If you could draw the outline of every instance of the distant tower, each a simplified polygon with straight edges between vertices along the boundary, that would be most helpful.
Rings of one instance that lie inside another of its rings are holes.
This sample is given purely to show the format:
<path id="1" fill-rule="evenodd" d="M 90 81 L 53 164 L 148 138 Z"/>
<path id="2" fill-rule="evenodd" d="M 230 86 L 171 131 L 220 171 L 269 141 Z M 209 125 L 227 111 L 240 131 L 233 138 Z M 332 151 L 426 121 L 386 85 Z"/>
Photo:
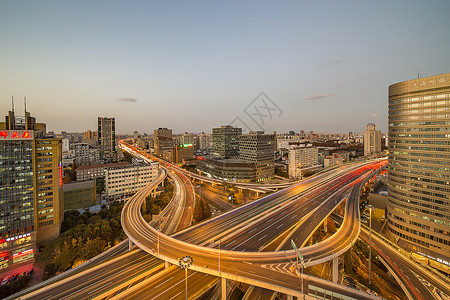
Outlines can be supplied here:
<path id="1" fill-rule="evenodd" d="M 154 150 L 156 155 L 162 156 L 165 151 L 169 151 L 173 148 L 173 144 L 172 129 L 164 128 L 159 128 L 154 130 Z"/>
<path id="2" fill-rule="evenodd" d="M 103 156 L 103 160 L 112 162 L 116 161 L 115 136 L 115 117 L 107 118 L 109 117 L 98 117 L 98 143 L 101 147 Z"/>
<path id="3" fill-rule="evenodd" d="M 378 153 L 381 152 L 381 131 L 377 130 L 376 129 L 376 125 L 372 123 L 367 124 L 367 129 L 364 133 L 364 155 L 367 156 L 373 155 Z"/>
<path id="4" fill-rule="evenodd" d="M 234 127 L 230 125 L 224 125 L 220 127 L 212 129 L 213 149 L 213 154 L 225 158 L 236 158 L 239 153 L 239 138 L 242 134 L 242 128 Z"/>

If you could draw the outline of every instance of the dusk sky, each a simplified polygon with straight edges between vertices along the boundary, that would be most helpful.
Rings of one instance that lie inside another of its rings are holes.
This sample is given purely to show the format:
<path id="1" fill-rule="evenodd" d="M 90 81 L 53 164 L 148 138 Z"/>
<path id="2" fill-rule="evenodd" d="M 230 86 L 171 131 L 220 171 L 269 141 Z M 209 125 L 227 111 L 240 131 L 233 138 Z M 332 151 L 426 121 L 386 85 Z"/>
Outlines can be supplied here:
<path id="1" fill-rule="evenodd" d="M 115 117 L 117 133 L 151 132 L 158 127 L 170 127 L 175 133 L 205 131 L 229 123 L 238 117 L 252 129 L 259 129 L 243 110 L 263 91 L 279 109 L 262 127 L 269 132 L 300 131 L 331 132 L 364 131 L 366 124 L 373 121 L 382 132 L 387 132 L 387 89 L 390 84 L 417 78 L 419 70 L 423 77 L 450 72 L 450 1 L 407 1 L 61 1 L 1 1 L 0 8 L 0 118 L 11 109 L 11 95 L 14 95 L 16 115 L 23 115 L 23 97 L 27 96 L 27 108 L 38 121 L 46 123 L 48 130 L 73 132 L 97 129 L 97 116 Z"/>

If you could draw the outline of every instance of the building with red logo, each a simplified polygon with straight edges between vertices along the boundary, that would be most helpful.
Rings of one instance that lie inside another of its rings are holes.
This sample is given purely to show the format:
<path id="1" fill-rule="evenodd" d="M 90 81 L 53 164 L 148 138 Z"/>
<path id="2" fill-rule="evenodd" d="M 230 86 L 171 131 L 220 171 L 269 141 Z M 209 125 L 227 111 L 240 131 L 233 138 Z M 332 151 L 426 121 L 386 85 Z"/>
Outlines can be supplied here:
<path id="1" fill-rule="evenodd" d="M 16 116 L 13 108 L 5 118 L 5 122 L 0 122 L 0 269 L 13 266 L 17 263 L 33 259 L 39 245 L 45 244 L 59 235 L 63 214 L 62 167 L 62 144 L 60 139 L 46 138 L 46 125 L 42 123 L 37 123 L 35 118 L 30 116 L 30 113 L 25 110 L 25 116 Z"/>

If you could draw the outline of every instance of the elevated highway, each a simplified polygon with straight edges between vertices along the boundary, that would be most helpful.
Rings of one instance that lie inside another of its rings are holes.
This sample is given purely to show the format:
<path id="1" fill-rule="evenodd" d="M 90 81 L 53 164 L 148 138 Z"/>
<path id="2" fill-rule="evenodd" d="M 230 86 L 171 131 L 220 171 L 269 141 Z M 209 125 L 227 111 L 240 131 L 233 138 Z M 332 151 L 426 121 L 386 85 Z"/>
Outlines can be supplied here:
<path id="1" fill-rule="evenodd" d="M 176 263 L 179 256 L 188 255 L 195 257 L 197 262 L 191 268 L 195 270 L 235 280 L 239 278 L 241 282 L 255 281 L 257 285 L 262 286 L 257 277 L 251 275 L 256 269 L 261 268 L 257 273 L 262 274 L 273 271 L 265 266 L 269 264 L 291 263 L 295 256 L 294 251 L 267 252 L 263 253 L 253 252 L 244 252 L 220 250 L 202 247 L 190 244 L 171 238 L 164 237 L 160 235 L 157 242 L 157 234 L 150 228 L 141 222 L 139 215 L 133 213 L 140 205 L 138 201 L 130 201 L 123 212 L 123 225 L 127 233 L 133 241 L 140 247 L 159 257 L 172 263 Z M 309 260 L 306 264 L 320 263 L 320 259 L 329 259 L 345 249 L 339 250 L 335 255 L 330 251 L 322 250 L 324 251 L 319 260 Z M 323 245 L 313 245 L 311 249 L 311 253 L 317 252 Z M 354 205 L 347 208 L 354 214 Z M 159 252 L 156 252 L 155 241 L 159 246 Z M 218 260 L 219 252 L 221 257 L 221 269 Z M 342 236 L 349 236 L 347 232 L 343 232 Z M 350 230 L 351 226 L 341 226 Z M 239 273 L 247 273 L 240 277 Z M 383 163 L 377 163 L 379 168 Z M 284 287 L 277 287 L 280 291 Z M 352 201 L 347 201 L 349 206 Z M 287 274 L 287 276 L 292 276 L 292 274 Z M 284 280 L 281 282 L 288 282 Z"/>

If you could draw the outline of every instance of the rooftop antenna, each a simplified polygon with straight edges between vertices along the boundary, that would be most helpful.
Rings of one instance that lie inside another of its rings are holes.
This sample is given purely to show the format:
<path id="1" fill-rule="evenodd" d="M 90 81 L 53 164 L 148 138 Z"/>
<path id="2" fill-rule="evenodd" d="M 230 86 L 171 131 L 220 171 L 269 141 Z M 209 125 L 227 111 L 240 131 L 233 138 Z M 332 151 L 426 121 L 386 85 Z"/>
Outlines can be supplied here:
<path id="1" fill-rule="evenodd" d="M 24 104 L 25 116 L 27 111 L 26 106 L 26 97 L 24 97 Z"/>
<path id="2" fill-rule="evenodd" d="M 419 80 L 421 76 L 420 71 L 421 70 L 418 70 L 418 78 Z"/>
<path id="3" fill-rule="evenodd" d="M 12 111 L 14 114 L 14 99 L 12 94 Z"/>

